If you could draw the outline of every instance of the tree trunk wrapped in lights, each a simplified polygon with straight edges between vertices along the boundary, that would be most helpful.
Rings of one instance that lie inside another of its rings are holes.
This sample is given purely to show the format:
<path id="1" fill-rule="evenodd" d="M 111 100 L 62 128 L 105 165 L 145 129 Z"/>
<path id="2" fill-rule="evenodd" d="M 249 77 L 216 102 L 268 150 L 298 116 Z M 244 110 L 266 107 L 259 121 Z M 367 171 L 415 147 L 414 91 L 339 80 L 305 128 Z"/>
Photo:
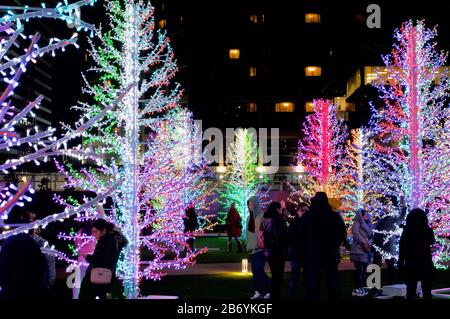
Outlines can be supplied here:
<path id="1" fill-rule="evenodd" d="M 268 189 L 266 184 L 268 180 L 262 171 L 258 172 L 258 148 L 256 142 L 256 137 L 247 129 L 239 129 L 235 131 L 234 140 L 227 151 L 229 164 L 226 168 L 226 173 L 222 176 L 223 188 L 218 191 L 220 196 L 219 201 L 225 210 L 219 214 L 219 220 L 224 224 L 228 208 L 234 203 L 237 210 L 241 217 L 243 230 L 247 227 L 247 221 L 248 213 L 247 202 L 250 197 L 254 196 L 258 196 L 263 206 L 265 205 Z M 244 230 L 243 235 L 246 236 Z"/>
<path id="2" fill-rule="evenodd" d="M 319 99 L 313 101 L 314 109 L 314 113 L 307 116 L 302 130 L 303 136 L 298 145 L 298 152 L 296 158 L 296 166 L 301 167 L 305 174 L 299 175 L 299 183 L 300 187 L 292 192 L 290 196 L 290 200 L 295 202 L 299 200 L 309 202 L 314 193 L 320 191 L 326 192 L 329 198 L 341 198 L 347 193 L 343 186 L 344 181 L 339 173 L 345 153 L 344 147 L 347 134 L 346 126 L 342 119 L 338 119 L 337 114 L 337 106 L 332 104 L 330 100 Z"/>
<path id="3" fill-rule="evenodd" d="M 159 279 L 167 268 L 183 268 L 192 263 L 197 255 L 205 250 L 185 251 L 187 240 L 199 232 L 184 233 L 183 218 L 187 206 L 193 202 L 198 209 L 203 208 L 208 188 L 206 167 L 201 154 L 191 151 L 201 149 L 201 139 L 196 138 L 192 115 L 180 107 L 181 90 L 179 85 L 170 85 L 177 70 L 176 63 L 169 39 L 163 31 L 156 31 L 153 14 L 154 8 L 144 0 L 122 1 L 107 1 L 106 7 L 109 19 L 109 31 L 97 33 L 102 45 L 92 47 L 90 53 L 96 65 L 91 69 L 99 74 L 92 84 L 86 79 L 85 92 L 93 96 L 94 103 L 82 103 L 77 107 L 90 117 L 104 111 L 102 104 L 112 101 L 116 89 L 136 84 L 114 110 L 98 121 L 84 134 L 84 146 L 97 154 L 99 158 L 92 167 L 83 169 L 80 174 L 70 167 L 68 173 L 60 164 L 59 168 L 69 176 L 69 185 L 86 190 L 96 191 L 97 187 L 108 187 L 120 182 L 116 191 L 110 194 L 114 204 L 110 212 L 105 217 L 123 232 L 128 241 L 118 265 L 118 275 L 123 281 L 126 298 L 135 298 L 139 297 L 139 283 L 142 278 Z M 141 252 L 144 248 L 150 255 L 147 260 L 141 260 Z M 71 205 L 67 200 L 59 198 L 59 202 Z"/>

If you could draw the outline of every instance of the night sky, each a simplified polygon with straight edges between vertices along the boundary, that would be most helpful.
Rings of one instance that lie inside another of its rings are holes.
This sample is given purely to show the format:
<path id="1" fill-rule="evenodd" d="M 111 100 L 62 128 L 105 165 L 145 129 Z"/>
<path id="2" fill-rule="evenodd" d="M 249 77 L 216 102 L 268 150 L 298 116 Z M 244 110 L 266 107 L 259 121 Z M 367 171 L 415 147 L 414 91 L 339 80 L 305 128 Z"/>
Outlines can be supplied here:
<path id="1" fill-rule="evenodd" d="M 329 3 L 313 1 L 308 1 L 316 4 L 323 17 L 324 39 L 319 39 L 316 50 L 324 52 L 333 51 L 333 58 L 328 60 L 327 71 L 324 75 L 322 92 L 324 96 L 342 93 L 346 80 L 354 72 L 357 65 L 370 60 L 376 65 L 381 65 L 381 53 L 388 53 L 392 40 L 393 29 L 407 19 L 424 19 L 429 26 L 438 25 L 438 39 L 439 47 L 448 50 L 450 46 L 450 30 L 448 20 L 449 2 L 437 2 L 432 5 L 428 2 L 390 1 L 376 1 L 381 6 L 382 28 L 369 30 L 365 24 L 367 5 L 374 1 L 343 1 Z M 230 43 L 229 34 L 240 33 L 238 18 L 241 12 L 247 12 L 250 6 L 258 1 L 208 1 L 165 0 L 170 12 L 176 12 L 179 7 L 184 16 L 183 26 L 167 26 L 180 67 L 180 72 L 176 79 L 182 84 L 188 97 L 188 105 L 194 112 L 195 116 L 206 120 L 208 124 L 220 126 L 223 109 L 212 110 L 204 104 L 215 98 L 217 102 L 222 93 L 215 88 L 224 82 L 214 82 L 214 68 L 220 68 L 221 59 L 226 63 L 226 45 L 220 48 L 220 43 Z M 280 54 L 267 61 L 268 67 L 273 70 L 266 79 L 262 90 L 271 89 L 276 96 L 278 88 L 297 98 L 309 93 L 302 89 L 300 64 L 297 72 L 287 72 L 291 68 L 296 68 L 296 62 L 311 53 L 310 46 L 305 40 L 307 35 L 302 27 L 307 0 L 306 2 L 284 0 L 259 2 L 264 4 L 269 16 L 261 41 L 267 41 L 269 47 L 283 47 Z M 71 48 L 51 59 L 53 66 L 53 83 L 54 101 L 52 111 L 52 122 L 64 121 L 70 123 L 77 119 L 77 114 L 68 109 L 82 98 L 81 93 L 82 82 L 81 72 L 87 69 L 89 62 L 85 62 L 87 45 L 82 32 L 80 38 L 81 49 Z M 35 30 L 41 31 L 44 36 L 70 36 L 70 33 L 61 22 L 45 20 L 46 26 L 39 23 L 30 24 L 26 31 L 30 33 Z M 91 23 L 105 22 L 103 7 L 103 1 L 98 1 L 95 8 L 83 9 L 83 19 Z M 270 113 L 264 125 L 270 124 L 271 117 Z M 161 13 L 157 9 L 155 18 L 159 19 Z M 238 40 L 243 42 L 252 40 L 244 37 Z M 26 1 L 30 5 L 42 1 Z M 160 1 L 151 2 L 158 8 Z M 273 126 L 283 126 L 283 123 L 273 123 Z M 300 119 L 305 115 L 302 110 L 299 115 Z M 5 5 L 15 1 L 3 1 Z M 286 81 L 279 81 L 281 75 Z"/>

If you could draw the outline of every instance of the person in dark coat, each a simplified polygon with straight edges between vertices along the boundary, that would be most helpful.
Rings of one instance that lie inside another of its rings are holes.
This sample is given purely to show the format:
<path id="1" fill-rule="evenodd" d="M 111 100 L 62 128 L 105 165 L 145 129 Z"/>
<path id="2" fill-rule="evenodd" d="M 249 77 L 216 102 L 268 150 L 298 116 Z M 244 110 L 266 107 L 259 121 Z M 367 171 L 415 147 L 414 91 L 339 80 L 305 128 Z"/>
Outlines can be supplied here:
<path id="1" fill-rule="evenodd" d="M 107 299 L 107 293 L 111 292 L 112 284 L 115 279 L 115 273 L 116 267 L 121 250 L 127 243 L 126 239 L 119 232 L 115 231 L 113 225 L 102 219 L 98 219 L 93 222 L 92 229 L 92 235 L 96 237 L 97 243 L 93 254 L 85 257 L 89 265 L 86 271 L 86 274 L 82 281 L 80 297 L 82 298 L 93 299 L 97 298 L 102 299 Z M 91 271 L 95 268 L 106 268 L 112 270 L 112 279 L 110 284 L 95 284 L 91 282 Z"/>
<path id="2" fill-rule="evenodd" d="M 395 267 L 396 260 L 394 256 L 398 256 L 398 248 L 399 236 L 395 235 L 388 235 L 391 237 L 387 238 L 385 233 L 395 232 L 397 228 L 397 225 L 401 225 L 405 218 L 407 213 L 406 203 L 405 202 L 404 197 L 401 197 L 399 202 L 397 197 L 393 196 L 388 197 L 391 201 L 393 206 L 400 211 L 397 217 L 391 214 L 388 214 L 381 217 L 375 227 L 373 243 L 374 250 L 373 263 L 382 266 L 383 262 L 385 262 L 387 267 L 387 283 L 391 285 L 395 283 L 396 271 L 396 265 Z M 392 258 L 383 258 L 381 252 L 388 256 L 392 256 Z"/>
<path id="3" fill-rule="evenodd" d="M 56 273 L 55 258 L 54 256 L 48 254 L 44 254 L 44 256 L 46 260 L 46 267 L 45 284 L 48 289 L 50 289 L 55 281 L 56 277 Z M 33 229 L 30 234 L 31 238 L 38 244 L 40 248 L 43 248 L 49 245 L 47 240 L 37 234 L 37 232 Z"/>
<path id="4" fill-rule="evenodd" d="M 232 203 L 229 211 L 227 215 L 225 227 L 227 233 L 228 239 L 228 251 L 231 252 L 232 250 L 232 239 L 234 238 L 237 244 L 239 254 L 241 251 L 242 253 L 242 245 L 239 238 L 241 237 L 242 233 L 242 225 L 241 218 L 238 212 L 235 207 L 235 203 Z"/>
<path id="5" fill-rule="evenodd" d="M 289 298 L 294 298 L 296 294 L 297 287 L 297 283 L 300 275 L 301 270 L 300 249 L 300 240 L 299 242 L 300 235 L 301 219 L 305 213 L 309 210 L 309 206 L 305 203 L 300 203 L 295 211 L 295 215 L 291 219 L 289 224 L 288 233 L 288 237 L 289 253 L 291 261 L 291 273 L 289 281 L 289 285 L 288 294 Z"/>
<path id="6" fill-rule="evenodd" d="M 346 238 L 347 233 L 344 221 L 338 213 L 334 212 L 329 204 L 326 193 L 319 192 L 312 198 L 310 210 L 303 216 L 300 229 L 300 244 L 303 273 L 305 285 L 305 299 L 318 299 L 320 295 L 320 281 L 321 273 L 324 273 L 327 289 L 328 299 L 335 299 L 339 297 L 338 284 L 338 259 L 340 246 Z"/>
<path id="7" fill-rule="evenodd" d="M 272 202 L 269 206 L 264 216 L 261 226 L 261 230 L 263 235 L 264 247 L 271 271 L 272 277 L 271 283 L 270 298 L 273 299 L 279 299 L 284 271 L 285 265 L 285 258 L 287 247 L 287 230 L 285 227 L 285 222 L 282 213 L 282 205 L 278 202 Z"/>
<path id="8" fill-rule="evenodd" d="M 184 232 L 187 233 L 191 233 L 197 230 L 198 226 L 199 228 L 198 218 L 197 214 L 193 205 L 190 205 L 186 210 L 185 215 L 183 219 L 184 225 Z M 194 251 L 194 237 L 192 237 L 187 240 L 187 244 L 190 251 Z"/>
<path id="9" fill-rule="evenodd" d="M 428 224 L 428 218 L 423 210 L 416 208 L 409 213 L 406 220 L 406 225 L 400 238 L 398 267 L 401 274 L 405 277 L 407 285 L 407 299 L 415 299 L 417 284 L 420 280 L 424 299 L 431 299 L 431 288 L 434 269 L 432 258 L 431 246 L 435 243 L 435 238 L 433 230 Z"/>
<path id="10" fill-rule="evenodd" d="M 396 230 L 396 226 L 399 222 L 398 218 L 388 215 L 383 217 L 376 223 L 373 242 L 374 248 L 376 247 L 387 254 L 394 256 L 397 254 L 396 249 L 396 243 L 399 241 L 396 235 L 391 236 L 386 241 L 385 237 L 384 232 L 392 232 Z M 378 265 L 381 267 L 384 261 L 387 267 L 387 283 L 391 285 L 395 283 L 395 258 L 383 258 L 381 252 L 376 249 L 374 249 L 373 263 Z"/>
<path id="11" fill-rule="evenodd" d="M 0 254 L 0 285 L 1 289 L 0 294 L 1 298 L 14 299 L 32 299 L 48 297 L 48 291 L 46 287 L 46 273 L 47 265 L 45 257 L 41 251 L 39 246 L 31 237 L 26 234 L 19 234 L 10 237 L 3 242 Z"/>

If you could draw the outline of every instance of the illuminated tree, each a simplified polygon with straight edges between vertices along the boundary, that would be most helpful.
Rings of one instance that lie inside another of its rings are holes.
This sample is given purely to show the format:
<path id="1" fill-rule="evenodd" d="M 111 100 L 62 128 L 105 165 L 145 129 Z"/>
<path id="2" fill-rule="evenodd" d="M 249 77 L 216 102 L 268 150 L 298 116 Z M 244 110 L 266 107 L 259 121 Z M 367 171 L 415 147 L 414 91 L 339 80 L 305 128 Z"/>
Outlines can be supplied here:
<path id="1" fill-rule="evenodd" d="M 227 170 L 222 179 L 222 184 L 223 188 L 218 190 L 220 196 L 219 201 L 225 210 L 229 209 L 233 202 L 237 210 L 241 217 L 243 229 L 246 230 L 247 216 L 248 212 L 247 201 L 251 196 L 258 196 L 264 207 L 268 190 L 266 185 L 267 181 L 267 177 L 263 175 L 261 170 L 262 166 L 258 167 L 258 150 L 254 135 L 247 129 L 239 129 L 235 131 L 234 143 L 230 145 L 227 151 L 228 155 L 229 164 L 226 168 Z M 227 211 L 219 212 L 219 219 L 223 224 L 225 221 Z M 245 231 L 242 235 L 245 236 Z"/>
<path id="2" fill-rule="evenodd" d="M 176 63 L 169 39 L 165 33 L 155 29 L 152 6 L 144 1 L 107 1 L 106 7 L 109 20 L 109 31 L 97 33 L 102 44 L 93 47 L 90 52 L 95 64 L 92 70 L 99 74 L 93 84 L 86 79 L 85 92 L 93 96 L 93 103 L 81 103 L 78 109 L 83 111 L 90 118 L 104 111 L 102 105 L 107 104 L 115 97 L 114 92 L 119 88 L 132 87 L 115 109 L 94 124 L 83 134 L 85 146 L 97 155 L 96 162 L 78 172 L 69 166 L 67 171 L 60 165 L 60 170 L 66 174 L 69 180 L 68 186 L 91 191 L 119 184 L 116 190 L 110 194 L 114 205 L 104 217 L 123 232 L 128 241 L 120 259 L 117 271 L 123 281 L 126 298 L 137 298 L 139 294 L 139 283 L 142 278 L 159 279 L 167 268 L 183 268 L 193 263 L 196 256 L 206 250 L 191 251 L 186 248 L 186 241 L 200 232 L 184 233 L 182 218 L 188 205 L 194 202 L 198 208 L 204 207 L 206 172 L 202 154 L 192 152 L 201 148 L 201 140 L 195 139 L 192 115 L 180 107 L 181 91 L 178 84 L 172 86 L 171 82 L 177 70 Z M 148 250 L 151 256 L 146 260 L 141 260 L 141 250 Z M 58 202 L 70 207 L 74 204 L 59 197 Z"/>
<path id="3" fill-rule="evenodd" d="M 446 104 L 450 86 L 447 75 L 443 67 L 447 57 L 446 53 L 437 51 L 436 44 L 433 40 L 436 36 L 436 30 L 428 29 L 422 21 L 415 22 L 407 21 L 394 33 L 396 41 L 390 54 L 383 57 L 385 69 L 378 72 L 378 78 L 374 83 L 381 94 L 384 105 L 379 111 L 374 106 L 370 129 L 372 147 L 367 150 L 365 155 L 370 163 L 371 188 L 385 198 L 396 197 L 404 198 L 407 211 L 417 207 L 428 210 L 429 221 L 437 236 L 437 241 L 433 258 L 436 266 L 441 267 L 449 258 L 450 254 L 448 241 L 444 239 L 450 235 L 449 217 L 450 201 L 450 158 L 449 154 L 450 110 Z M 400 212 L 387 201 L 385 202 L 392 207 L 385 207 L 383 216 L 398 216 Z M 399 228 L 396 232 L 384 233 L 386 240 L 401 233 Z"/>
<path id="4" fill-rule="evenodd" d="M 84 0 L 69 5 L 66 0 L 64 5 L 60 3 L 54 8 L 42 8 L 18 7 L 9 7 L 1 6 L 0 9 L 8 9 L 7 14 L 0 19 L 0 72 L 6 85 L 2 90 L 0 98 L 0 135 L 2 139 L 0 143 L 0 150 L 5 151 L 8 155 L 6 160 L 0 164 L 0 168 L 4 173 L 8 174 L 10 170 L 14 170 L 24 163 L 33 162 L 39 166 L 41 161 L 46 162 L 51 156 L 71 153 L 65 146 L 68 141 L 74 139 L 86 126 L 78 127 L 69 131 L 66 135 L 59 139 L 54 136 L 55 128 L 49 127 L 41 132 L 37 126 L 32 129 L 24 129 L 24 123 L 28 122 L 30 118 L 35 117 L 35 112 L 40 106 L 43 99 L 42 95 L 25 105 L 21 105 L 20 101 L 14 99 L 14 89 L 20 85 L 20 79 L 31 63 L 36 63 L 39 58 L 47 54 L 54 56 L 57 50 L 64 51 L 66 47 L 72 45 L 78 48 L 76 34 L 66 40 L 51 38 L 48 44 L 41 47 L 39 45 L 40 34 L 36 33 L 32 36 L 25 36 L 24 31 L 24 21 L 36 18 L 49 18 L 67 21 L 72 11 L 86 5 L 93 4 L 95 0 Z M 8 214 L 15 205 L 24 206 L 24 200 L 31 201 L 31 197 L 26 193 L 34 193 L 31 181 L 24 179 L 20 185 L 9 184 L 0 193 L 0 219 L 7 219 Z M 88 31 L 93 27 L 78 17 L 77 24 Z M 23 54 L 14 47 L 22 48 L 26 45 Z M 25 150 L 23 146 L 28 146 L 29 150 Z M 13 153 L 13 149 L 21 151 Z M 19 152 L 26 154 L 18 156 Z M 22 9 L 23 13 L 16 13 Z"/>
<path id="5" fill-rule="evenodd" d="M 300 175 L 300 187 L 291 194 L 291 198 L 295 197 L 308 202 L 315 192 L 322 191 L 326 192 L 330 198 L 340 198 L 346 194 L 343 185 L 343 181 L 339 172 L 342 166 L 342 161 L 345 156 L 344 144 L 347 136 L 346 126 L 342 119 L 338 119 L 337 114 L 337 107 L 328 100 L 319 99 L 313 101 L 314 109 L 314 113 L 307 116 L 302 129 L 303 136 L 298 145 L 298 151 L 296 159 L 296 167 L 302 168 L 306 175 Z"/>

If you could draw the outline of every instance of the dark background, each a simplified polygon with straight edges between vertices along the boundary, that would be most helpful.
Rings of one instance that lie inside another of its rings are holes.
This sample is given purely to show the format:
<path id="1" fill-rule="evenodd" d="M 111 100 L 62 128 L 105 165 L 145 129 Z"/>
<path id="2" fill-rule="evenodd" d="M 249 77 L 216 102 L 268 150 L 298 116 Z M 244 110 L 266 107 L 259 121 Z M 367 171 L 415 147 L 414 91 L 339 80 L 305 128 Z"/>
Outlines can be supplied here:
<path id="1" fill-rule="evenodd" d="M 450 2 L 375 1 L 381 8 L 381 29 L 369 29 L 366 24 L 367 14 L 366 7 L 374 1 L 340 1 L 244 0 L 211 1 L 197 0 L 155 0 L 155 22 L 166 19 L 166 26 L 179 66 L 179 72 L 175 80 L 181 83 L 184 90 L 183 104 L 193 110 L 195 118 L 203 120 L 203 127 L 279 127 L 281 131 L 281 151 L 286 153 L 288 158 L 295 153 L 297 140 L 300 136 L 301 124 L 306 114 L 304 103 L 318 97 L 330 98 L 345 95 L 346 82 L 359 67 L 382 65 L 381 55 L 389 52 L 393 42 L 393 31 L 408 19 L 424 19 L 429 27 L 438 26 L 438 48 L 449 50 L 450 34 L 448 14 L 450 7 Z M 71 48 L 50 59 L 52 66 L 52 113 L 50 117 L 54 126 L 61 121 L 71 123 L 79 117 L 70 107 L 84 98 L 81 94 L 82 81 L 81 74 L 92 62 L 87 53 L 86 33 L 80 33 L 80 49 Z M 356 127 L 366 124 L 369 117 L 368 101 L 377 98 L 377 93 L 362 89 L 352 101 L 356 106 L 355 112 L 350 112 L 347 117 L 350 127 Z M 42 20 L 28 24 L 26 30 L 27 34 L 39 29 L 45 39 L 51 36 L 68 37 L 72 34 L 61 21 Z M 98 0 L 96 6 L 83 8 L 82 17 L 85 21 L 95 24 L 107 24 L 103 8 L 104 0 Z M 274 104 L 281 101 L 291 101 L 295 103 L 295 111 L 291 113 L 276 113 Z M 304 68 L 308 65 L 321 65 L 322 76 L 314 78 L 304 76 Z M 305 24 L 305 14 L 309 12 L 321 13 L 321 24 Z M 240 60 L 229 60 L 228 53 L 229 48 L 240 48 Z M 249 18 L 250 14 L 264 15 L 264 23 L 251 24 Z M 256 102 L 259 110 L 254 113 L 247 112 L 246 106 L 250 102 Z M 250 78 L 248 72 L 250 66 L 257 67 L 257 77 Z M 25 1 L 31 6 L 42 1 Z M 3 0 L 4 4 L 18 2 Z"/>

